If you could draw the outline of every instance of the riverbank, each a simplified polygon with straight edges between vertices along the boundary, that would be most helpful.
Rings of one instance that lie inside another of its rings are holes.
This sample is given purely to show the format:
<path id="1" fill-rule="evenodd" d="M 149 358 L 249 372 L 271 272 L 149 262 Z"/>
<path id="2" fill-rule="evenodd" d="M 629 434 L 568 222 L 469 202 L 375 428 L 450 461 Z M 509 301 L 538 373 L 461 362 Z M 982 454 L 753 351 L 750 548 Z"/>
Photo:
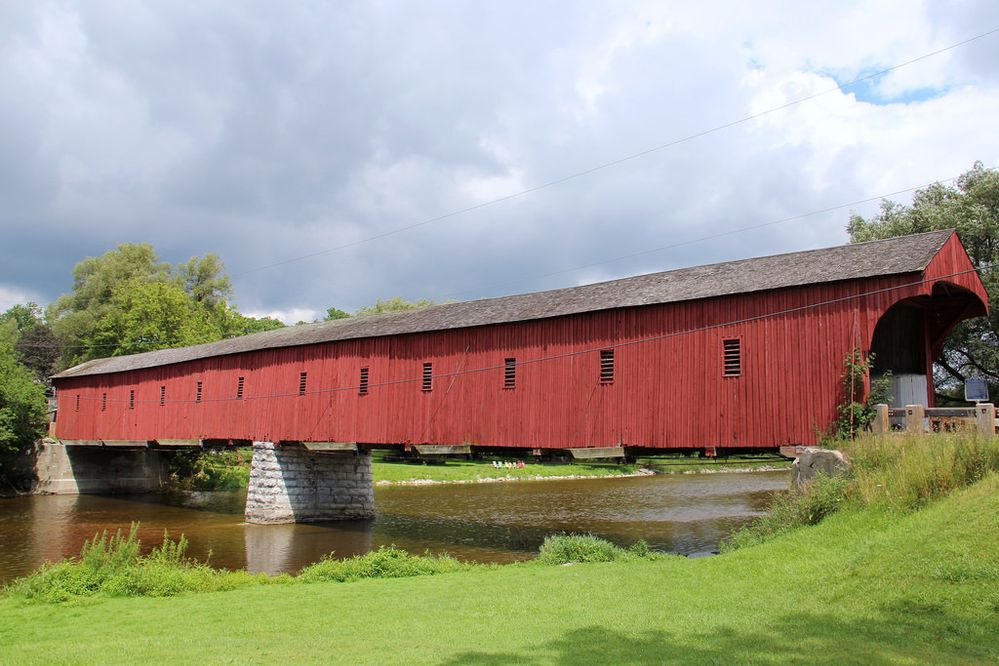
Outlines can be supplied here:
<path id="1" fill-rule="evenodd" d="M 521 565 L 461 567 L 451 573 L 390 580 L 375 578 L 351 583 L 259 584 L 228 592 L 194 594 L 171 599 L 135 598 L 87 599 L 69 606 L 0 599 L 0 655 L 15 663 L 266 662 L 277 660 L 319 663 L 584 663 L 596 660 L 630 663 L 660 663 L 669 659 L 692 663 L 994 663 L 999 657 L 999 475 L 999 441 L 940 437 L 853 444 L 854 476 L 844 482 L 822 483 L 802 498 L 778 502 L 777 511 L 733 551 L 714 558 L 632 558 L 615 562 L 564 566 Z"/>
<path id="2" fill-rule="evenodd" d="M 984 663 L 999 660 L 999 529 L 999 479 L 993 474 L 976 485 L 905 516 L 882 510 L 847 511 L 759 545 L 714 558 L 689 560 L 680 558 L 549 567 L 528 566 L 482 567 L 431 577 L 364 580 L 349 584 L 270 585 L 169 599 L 137 598 L 93 601 L 68 607 L 0 599 L 0 652 L 9 663 L 264 662 L 353 663 L 586 663 L 596 659 L 624 663 L 657 663 L 671 659 L 691 663 Z"/>
<path id="3" fill-rule="evenodd" d="M 790 460 L 778 460 L 773 456 L 742 455 L 719 459 L 681 456 L 643 457 L 634 463 L 592 462 L 560 463 L 553 462 L 539 463 L 497 458 L 470 460 L 453 459 L 441 464 L 425 464 L 387 460 L 385 451 L 374 451 L 372 455 L 372 477 L 377 486 L 410 486 L 444 484 L 489 483 L 512 481 L 525 481 L 636 477 L 654 474 L 668 474 L 773 471 L 790 468 Z M 248 482 L 251 452 L 246 450 L 215 452 L 203 452 L 183 462 L 174 472 L 172 485 L 178 489 L 221 490 L 245 488 Z"/>

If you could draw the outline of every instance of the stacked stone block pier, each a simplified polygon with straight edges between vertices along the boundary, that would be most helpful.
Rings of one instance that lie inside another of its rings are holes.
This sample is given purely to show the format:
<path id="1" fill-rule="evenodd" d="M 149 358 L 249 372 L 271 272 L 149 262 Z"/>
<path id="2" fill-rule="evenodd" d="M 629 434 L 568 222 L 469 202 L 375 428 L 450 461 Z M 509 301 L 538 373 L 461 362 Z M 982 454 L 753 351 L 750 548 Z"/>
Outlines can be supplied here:
<path id="1" fill-rule="evenodd" d="M 375 514 L 370 454 L 361 452 L 312 451 L 302 448 L 278 446 L 270 442 L 253 442 L 253 453 L 245 514 L 247 522 L 257 524 L 293 523 L 372 518 Z"/>

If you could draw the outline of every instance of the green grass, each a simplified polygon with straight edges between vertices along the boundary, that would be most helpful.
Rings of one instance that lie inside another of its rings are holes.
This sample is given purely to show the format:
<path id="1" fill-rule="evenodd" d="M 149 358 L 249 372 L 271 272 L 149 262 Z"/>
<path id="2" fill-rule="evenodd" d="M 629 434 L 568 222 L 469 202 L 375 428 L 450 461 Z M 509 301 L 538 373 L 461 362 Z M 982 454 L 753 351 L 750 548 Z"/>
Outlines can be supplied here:
<path id="1" fill-rule="evenodd" d="M 372 460 L 372 475 L 375 482 L 402 482 L 425 481 L 448 482 L 473 482 L 485 479 L 529 479 L 539 477 L 581 476 L 590 477 L 617 476 L 636 473 L 637 465 L 606 463 L 589 463 L 569 464 L 549 463 L 541 464 L 525 462 L 524 468 L 495 468 L 490 460 L 453 460 L 443 464 L 428 465 L 382 461 L 376 453 Z"/>
<path id="2" fill-rule="evenodd" d="M 564 537 L 549 544 L 543 557 L 556 567 L 534 562 L 499 567 L 467 566 L 440 557 L 437 565 L 397 551 L 368 554 L 366 562 L 316 564 L 317 578 L 357 582 L 265 585 L 171 598 L 84 598 L 68 604 L 47 604 L 16 597 L 0 598 L 0 663 L 268 663 L 273 661 L 322 663 L 563 664 L 588 663 L 786 663 L 849 664 L 996 663 L 999 659 L 999 475 L 993 472 L 998 441 L 966 437 L 869 440 L 850 445 L 857 473 L 840 487 L 827 485 L 805 505 L 827 508 L 819 524 L 807 525 L 807 511 L 788 519 L 784 528 L 753 544 L 714 558 L 645 557 L 641 552 L 622 554 L 589 537 Z M 122 559 L 105 542 L 95 557 L 114 569 Z M 171 561 L 184 559 L 175 549 L 162 556 Z M 919 461 L 928 455 L 937 462 L 932 467 Z"/>
<path id="3" fill-rule="evenodd" d="M 651 664 L 672 660 L 688 663 L 845 664 L 995 663 L 999 656 L 999 477 L 993 474 L 973 486 L 903 516 L 877 509 L 841 511 L 817 525 L 796 530 L 761 545 L 713 558 L 621 561 L 548 567 L 520 565 L 473 569 L 432 577 L 362 580 L 356 583 L 262 586 L 168 599 L 142 598 L 109 599 L 68 606 L 0 600 L 0 660 L 9 663 L 235 663 L 304 662 L 317 663 L 568 664 L 601 662 Z"/>

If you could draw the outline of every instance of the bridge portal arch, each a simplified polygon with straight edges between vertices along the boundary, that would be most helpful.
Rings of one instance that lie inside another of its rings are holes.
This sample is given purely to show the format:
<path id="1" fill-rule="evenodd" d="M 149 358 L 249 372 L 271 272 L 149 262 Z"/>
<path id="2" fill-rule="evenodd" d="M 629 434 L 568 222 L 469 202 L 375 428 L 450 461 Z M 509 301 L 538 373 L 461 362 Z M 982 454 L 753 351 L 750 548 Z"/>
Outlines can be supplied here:
<path id="1" fill-rule="evenodd" d="M 971 290 L 944 280 L 933 283 L 930 293 L 899 300 L 889 307 L 879 319 L 874 329 L 869 350 L 874 356 L 871 372 L 872 381 L 890 372 L 892 376 L 892 404 L 899 407 L 909 404 L 934 405 L 933 362 L 940 358 L 946 337 L 961 321 L 987 314 L 987 304 Z"/>

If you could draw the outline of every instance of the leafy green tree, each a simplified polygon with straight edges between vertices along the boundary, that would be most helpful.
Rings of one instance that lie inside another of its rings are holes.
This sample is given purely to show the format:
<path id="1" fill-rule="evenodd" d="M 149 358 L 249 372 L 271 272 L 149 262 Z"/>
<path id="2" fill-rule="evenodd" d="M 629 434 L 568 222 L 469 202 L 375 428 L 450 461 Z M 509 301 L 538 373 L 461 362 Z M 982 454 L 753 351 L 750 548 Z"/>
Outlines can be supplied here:
<path id="1" fill-rule="evenodd" d="M 279 320 L 269 317 L 254 318 L 242 315 L 230 307 L 229 315 L 227 316 L 226 325 L 223 333 L 226 338 L 284 328 L 285 324 Z"/>
<path id="2" fill-rule="evenodd" d="M 977 161 L 973 168 L 959 177 L 953 187 L 938 183 L 916 192 L 912 204 L 908 206 L 889 201 L 882 201 L 879 213 L 867 219 L 853 214 L 847 228 L 853 243 L 950 228 L 956 229 L 976 267 L 987 267 L 999 261 L 999 173 L 985 168 Z M 983 270 L 980 274 L 989 294 L 990 316 L 965 321 L 958 325 L 945 342 L 942 357 L 937 366 L 935 377 L 936 385 L 952 392 L 969 376 L 982 376 L 990 385 L 990 395 L 999 393 L 999 275 L 999 270 Z"/>
<path id="3" fill-rule="evenodd" d="M 374 305 L 362 307 L 357 310 L 357 316 L 363 316 L 392 312 L 422 309 L 438 305 L 434 301 L 423 299 L 414 302 L 406 301 L 398 296 L 393 298 L 384 300 L 379 298 Z"/>
<path id="4" fill-rule="evenodd" d="M 46 418 L 46 402 L 43 385 L 36 380 L 31 371 L 17 361 L 13 347 L 15 327 L 11 322 L 4 322 L 0 327 L 0 478 L 9 479 L 12 471 L 12 462 L 17 454 L 29 446 L 44 433 Z"/>
<path id="5" fill-rule="evenodd" d="M 92 339 L 99 348 L 114 350 L 111 355 L 122 355 L 214 341 L 222 338 L 222 330 L 210 311 L 200 307 L 177 282 L 168 280 L 147 281 L 136 279 L 118 285 L 113 291 L 111 306 L 96 323 Z"/>
<path id="6" fill-rule="evenodd" d="M 334 307 L 327 308 L 326 316 L 324 317 L 324 321 L 329 321 L 342 319 L 349 318 L 352 316 L 347 312 Z"/>
<path id="7" fill-rule="evenodd" d="M 226 275 L 223 262 L 213 253 L 208 253 L 202 257 L 193 257 L 188 261 L 177 265 L 177 273 L 181 280 L 186 291 L 195 302 L 211 306 L 225 305 L 232 295 L 232 288 L 230 278 Z"/>
<path id="8" fill-rule="evenodd" d="M 62 368 L 90 359 L 206 342 L 281 327 L 281 322 L 268 318 L 258 319 L 243 316 L 228 302 L 232 294 L 231 282 L 219 257 L 210 253 L 173 266 L 159 260 L 151 245 L 125 243 L 99 257 L 86 258 L 75 267 L 73 291 L 59 298 L 48 310 L 48 319 L 52 324 L 54 333 L 64 350 L 55 365 Z"/>
<path id="9" fill-rule="evenodd" d="M 17 304 L 0 314 L 0 326 L 9 325 L 13 341 L 13 346 L 17 360 L 31 370 L 39 381 L 46 382 L 48 377 L 52 372 L 56 361 L 60 355 L 61 345 L 44 319 L 43 309 L 32 301 L 25 304 Z"/>

